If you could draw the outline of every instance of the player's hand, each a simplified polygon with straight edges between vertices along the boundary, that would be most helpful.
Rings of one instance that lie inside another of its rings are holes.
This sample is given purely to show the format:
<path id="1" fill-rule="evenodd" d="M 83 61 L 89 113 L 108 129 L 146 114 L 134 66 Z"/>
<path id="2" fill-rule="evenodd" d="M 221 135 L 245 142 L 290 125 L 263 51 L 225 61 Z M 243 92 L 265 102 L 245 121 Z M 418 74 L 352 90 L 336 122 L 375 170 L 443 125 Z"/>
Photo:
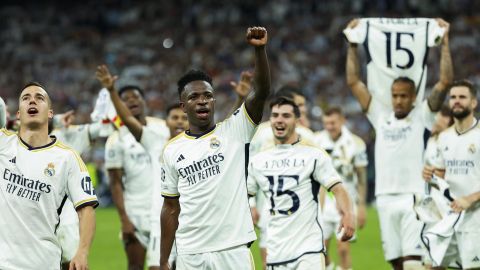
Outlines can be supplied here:
<path id="1" fill-rule="evenodd" d="M 463 196 L 465 197 L 461 197 L 455 200 L 451 203 L 451 207 L 454 212 L 459 213 L 464 210 L 466 210 L 470 208 L 472 206 L 473 202 L 468 196 Z"/>
<path id="2" fill-rule="evenodd" d="M 260 215 L 259 214 L 256 207 L 252 207 L 250 208 L 251 212 L 252 218 L 254 225 L 257 225 Z"/>
<path id="3" fill-rule="evenodd" d="M 237 95 L 240 99 L 245 99 L 251 91 L 252 87 L 251 88 L 252 83 L 253 73 L 249 71 L 244 71 L 241 73 L 240 80 L 237 82 L 231 81 L 230 84 L 233 88 Z"/>
<path id="4" fill-rule="evenodd" d="M 358 206 L 358 210 L 357 223 L 359 229 L 363 229 L 363 228 L 365 225 L 367 217 L 366 211 L 366 207 L 365 204 L 361 204 Z"/>
<path id="5" fill-rule="evenodd" d="M 96 77 L 97 79 L 102 85 L 105 88 L 110 92 L 114 90 L 114 84 L 115 82 L 118 78 L 118 76 L 112 76 L 109 70 L 106 65 L 101 65 L 97 67 L 96 73 Z"/>
<path id="6" fill-rule="evenodd" d="M 131 221 L 127 219 L 128 220 L 123 221 L 121 225 L 122 237 L 122 241 L 123 239 L 124 243 L 128 243 L 135 240 L 136 239 L 135 234 L 135 227 Z"/>
<path id="7" fill-rule="evenodd" d="M 160 270 L 170 270 L 170 267 L 168 263 L 164 263 L 166 264 L 161 264 L 160 266 Z"/>
<path id="8" fill-rule="evenodd" d="M 430 182 L 433 176 L 435 169 L 434 167 L 429 165 L 425 165 L 422 171 L 422 175 L 423 179 L 427 182 Z"/>
<path id="9" fill-rule="evenodd" d="M 357 27 L 360 21 L 357 17 L 356 19 L 351 20 L 347 25 L 346 29 L 347 28 L 351 28 L 352 29 L 356 27 L 356 25 Z"/>
<path id="10" fill-rule="evenodd" d="M 442 42 L 448 42 L 448 38 L 450 26 L 450 24 L 441 18 L 436 18 L 436 20 L 439 26 L 446 29 L 445 30 L 445 31 Z"/>
<path id="11" fill-rule="evenodd" d="M 60 118 L 60 121 L 63 127 L 68 128 L 73 122 L 75 118 L 75 117 L 73 109 L 62 114 Z"/>
<path id="12" fill-rule="evenodd" d="M 246 38 L 248 43 L 253 46 L 258 47 L 266 46 L 268 38 L 267 31 L 264 27 L 251 27 L 247 29 Z"/>
<path id="13" fill-rule="evenodd" d="M 355 232 L 355 224 L 354 217 L 352 213 L 346 213 L 342 215 L 340 227 L 337 232 L 341 234 L 340 240 L 344 242 L 350 240 L 353 236 Z"/>
<path id="14" fill-rule="evenodd" d="M 88 264 L 87 257 L 88 257 L 87 253 L 84 252 L 80 250 L 78 250 L 76 254 L 71 261 L 69 265 L 69 270 L 88 270 Z"/>

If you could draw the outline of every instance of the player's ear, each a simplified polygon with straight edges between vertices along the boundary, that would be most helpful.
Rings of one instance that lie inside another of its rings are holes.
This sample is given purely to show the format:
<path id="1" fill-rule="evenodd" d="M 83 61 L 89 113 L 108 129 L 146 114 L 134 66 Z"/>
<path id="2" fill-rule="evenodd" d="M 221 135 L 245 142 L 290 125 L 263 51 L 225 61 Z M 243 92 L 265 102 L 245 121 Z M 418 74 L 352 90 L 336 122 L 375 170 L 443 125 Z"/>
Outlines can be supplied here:
<path id="1" fill-rule="evenodd" d="M 478 102 L 476 98 L 473 98 L 472 105 L 474 110 L 475 110 L 478 104 Z"/>
<path id="2" fill-rule="evenodd" d="M 54 113 L 52 109 L 49 109 L 48 112 L 48 117 L 49 119 L 53 119 Z"/>
<path id="3" fill-rule="evenodd" d="M 181 102 L 179 103 L 181 108 L 184 113 L 187 113 L 186 109 L 185 104 L 183 101 L 179 101 Z"/>
<path id="4" fill-rule="evenodd" d="M 20 120 L 20 113 L 19 109 L 16 113 L 16 119 L 19 120 Z"/>

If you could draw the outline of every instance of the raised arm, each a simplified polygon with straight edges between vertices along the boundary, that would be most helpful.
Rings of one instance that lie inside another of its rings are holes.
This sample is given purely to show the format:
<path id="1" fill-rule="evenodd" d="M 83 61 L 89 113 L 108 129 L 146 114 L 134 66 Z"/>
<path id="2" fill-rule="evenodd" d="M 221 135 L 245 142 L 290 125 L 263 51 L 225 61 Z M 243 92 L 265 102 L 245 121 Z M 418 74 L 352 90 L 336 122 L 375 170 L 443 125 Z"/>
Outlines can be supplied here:
<path id="1" fill-rule="evenodd" d="M 428 102 L 430 109 L 434 112 L 439 111 L 445 99 L 447 92 L 448 86 L 452 83 L 454 75 L 451 55 L 449 45 L 449 23 L 448 23 L 442 19 L 437 19 L 438 25 L 445 28 L 445 33 L 442 42 L 441 52 L 440 67 L 440 72 L 439 81 L 435 84 L 433 89 L 428 98 Z"/>
<path id="2" fill-rule="evenodd" d="M 95 220 L 95 209 L 91 206 L 86 206 L 76 211 L 78 215 L 79 221 L 79 238 L 80 236 L 79 245 L 77 251 L 69 266 L 69 270 L 88 270 L 88 256 L 92 241 L 94 237 L 96 225 Z"/>
<path id="3" fill-rule="evenodd" d="M 349 43 L 347 54 L 346 69 L 346 76 L 347 84 L 351 90 L 353 94 L 360 104 L 363 111 L 367 111 L 371 98 L 371 96 L 365 84 L 360 77 L 360 69 L 358 56 L 357 45 L 353 43 Z M 358 19 L 354 19 L 347 26 L 347 28 L 353 28 L 357 26 L 359 22 Z"/>
<path id="4" fill-rule="evenodd" d="M 266 50 L 267 38 L 268 40 L 266 28 L 260 27 L 251 27 L 253 28 L 248 28 L 246 36 L 248 43 L 255 47 L 255 61 L 254 84 L 254 90 L 248 96 L 245 102 L 246 109 L 252 119 L 255 123 L 259 123 L 262 119 L 264 107 L 266 100 L 270 94 L 271 82 L 270 72 Z"/>
<path id="5" fill-rule="evenodd" d="M 168 261 L 171 251 L 175 237 L 175 234 L 178 227 L 178 218 L 180 211 L 180 206 L 178 198 L 165 198 L 161 213 L 161 235 L 160 258 L 160 266 L 161 270 L 169 270 L 170 266 L 168 265 Z"/>
<path id="6" fill-rule="evenodd" d="M 102 86 L 108 90 L 110 94 L 111 99 L 116 111 L 120 117 L 122 121 L 132 134 L 138 142 L 140 141 L 142 134 L 143 130 L 143 126 L 140 121 L 136 119 L 121 99 L 116 90 L 114 84 L 118 77 L 119 76 L 112 76 L 108 69 L 106 65 L 101 65 L 97 67 L 96 75 L 97 79 L 101 82 Z"/>

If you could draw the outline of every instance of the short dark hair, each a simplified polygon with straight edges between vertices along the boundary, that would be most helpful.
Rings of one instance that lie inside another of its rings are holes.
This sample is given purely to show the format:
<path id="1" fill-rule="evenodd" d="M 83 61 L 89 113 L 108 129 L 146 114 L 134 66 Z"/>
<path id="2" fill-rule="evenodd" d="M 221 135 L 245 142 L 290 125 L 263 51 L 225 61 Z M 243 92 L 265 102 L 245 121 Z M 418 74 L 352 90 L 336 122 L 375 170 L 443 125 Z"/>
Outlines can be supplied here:
<path id="1" fill-rule="evenodd" d="M 287 105 L 291 105 L 293 107 L 293 111 L 296 118 L 299 118 L 300 116 L 300 112 L 299 108 L 291 98 L 281 96 L 277 96 L 271 101 L 270 105 L 270 109 L 271 109 L 275 106 Z"/>
<path id="2" fill-rule="evenodd" d="M 472 97 L 476 98 L 477 92 L 475 85 L 471 81 L 464 79 L 460 80 L 457 80 L 450 84 L 448 88 L 448 93 L 453 87 L 457 87 L 461 86 L 466 87 L 468 88 L 470 93 L 472 96 Z"/>
<path id="3" fill-rule="evenodd" d="M 326 116 L 330 116 L 336 114 L 340 116 L 344 116 L 342 109 L 340 107 L 334 106 L 335 107 L 331 107 L 325 110 L 323 114 Z"/>
<path id="4" fill-rule="evenodd" d="M 293 86 L 289 85 L 285 85 L 275 92 L 275 97 L 286 97 L 292 99 L 294 98 L 294 95 L 298 95 L 304 97 L 305 97 L 304 93 L 303 92 L 300 88 Z"/>
<path id="5" fill-rule="evenodd" d="M 415 83 L 411 78 L 403 76 L 402 76 L 395 78 L 392 84 L 392 85 L 398 82 L 409 84 L 410 88 L 415 95 L 416 93 L 416 87 Z"/>
<path id="6" fill-rule="evenodd" d="M 29 82 L 23 86 L 24 87 L 20 90 L 22 91 L 27 88 L 31 86 L 36 86 L 41 88 L 45 90 L 46 91 L 45 87 L 41 84 L 37 82 L 33 81 L 31 81 Z"/>
<path id="7" fill-rule="evenodd" d="M 166 112 L 166 116 L 168 116 L 171 111 L 175 109 L 181 109 L 181 107 L 179 103 L 174 103 L 176 104 L 172 104 L 167 107 Z"/>
<path id="8" fill-rule="evenodd" d="M 144 97 L 145 99 L 145 95 L 143 89 L 141 87 L 134 85 L 128 85 L 121 87 L 118 91 L 118 95 L 121 97 L 123 93 L 127 92 L 128 91 L 135 90 L 139 92 L 143 99 Z"/>
<path id="9" fill-rule="evenodd" d="M 179 79 L 177 83 L 178 88 L 178 92 L 180 96 L 184 90 L 186 85 L 191 82 L 194 81 L 203 81 L 208 82 L 213 88 L 212 79 L 207 73 L 206 73 L 200 70 L 190 70 Z"/>

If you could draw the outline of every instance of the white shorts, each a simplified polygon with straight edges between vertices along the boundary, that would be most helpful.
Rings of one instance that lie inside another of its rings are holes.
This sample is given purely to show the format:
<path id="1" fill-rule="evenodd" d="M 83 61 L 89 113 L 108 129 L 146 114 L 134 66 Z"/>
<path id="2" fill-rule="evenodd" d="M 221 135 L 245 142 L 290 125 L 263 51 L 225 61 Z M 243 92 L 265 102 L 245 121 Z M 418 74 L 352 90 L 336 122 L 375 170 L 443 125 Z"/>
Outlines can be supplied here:
<path id="1" fill-rule="evenodd" d="M 440 265 L 440 266 L 465 269 L 474 269 L 480 268 L 480 231 L 476 232 L 455 232 L 451 243 L 446 252 L 446 254 Z"/>
<path id="2" fill-rule="evenodd" d="M 213 269 L 230 270 L 254 270 L 255 266 L 252 255 L 249 249 L 246 245 L 235 247 L 229 249 L 213 252 L 194 254 L 177 255 L 177 270 L 209 270 Z"/>
<path id="3" fill-rule="evenodd" d="M 306 254 L 302 256 L 296 260 L 285 264 L 277 265 L 267 265 L 267 270 L 310 270 L 314 269 L 323 270 L 325 269 L 325 257 L 323 253 L 317 253 L 313 254 Z"/>
<path id="4" fill-rule="evenodd" d="M 382 241 L 385 259 L 389 261 L 406 256 L 421 256 L 424 254 L 423 247 L 420 236 L 423 224 L 416 218 L 416 214 L 413 209 L 414 201 L 414 194 L 396 194 L 392 195 L 379 195 L 375 198 L 379 217 Z"/>
<path id="5" fill-rule="evenodd" d="M 160 266 L 160 235 L 158 234 L 151 234 L 149 244 L 147 250 L 147 266 L 150 267 Z M 171 266 L 175 263 L 176 259 L 176 249 L 175 242 L 172 247 L 170 256 L 168 261 L 170 266 Z"/>
<path id="6" fill-rule="evenodd" d="M 79 223 L 69 224 L 64 224 L 60 223 L 56 233 L 59 243 L 61 247 L 62 255 L 61 262 L 63 263 L 70 262 L 76 253 L 78 248 L 79 242 Z"/>

